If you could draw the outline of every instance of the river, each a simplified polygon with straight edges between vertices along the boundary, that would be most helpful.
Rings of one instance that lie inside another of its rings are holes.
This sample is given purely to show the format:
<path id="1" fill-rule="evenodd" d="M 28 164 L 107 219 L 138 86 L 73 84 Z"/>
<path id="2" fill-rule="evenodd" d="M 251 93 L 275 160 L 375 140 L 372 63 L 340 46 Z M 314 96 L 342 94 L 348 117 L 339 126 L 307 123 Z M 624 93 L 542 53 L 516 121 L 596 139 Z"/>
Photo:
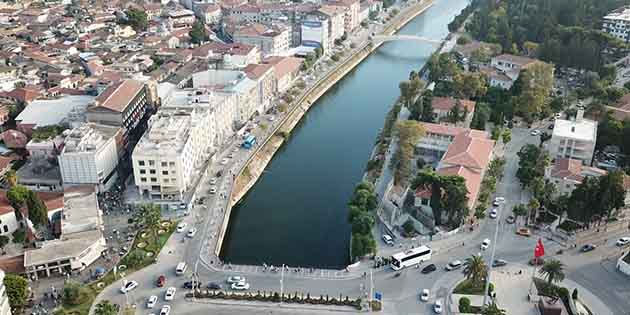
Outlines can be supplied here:
<path id="1" fill-rule="evenodd" d="M 430 44 L 414 41 L 398 41 L 384 44 L 317 101 L 294 129 L 290 138 L 277 153 L 259 180 L 232 211 L 230 222 L 221 255 L 225 262 L 237 264 L 265 264 L 343 269 L 349 262 L 349 241 L 351 229 L 347 219 L 347 203 L 355 186 L 361 179 L 379 131 L 383 125 L 386 114 L 399 94 L 398 83 L 407 77 L 410 71 L 420 69 L 435 48 Z M 467 4 L 468 0 L 436 0 L 433 6 L 402 28 L 399 34 L 416 35 L 434 39 L 444 38 L 448 34 L 447 25 Z"/>

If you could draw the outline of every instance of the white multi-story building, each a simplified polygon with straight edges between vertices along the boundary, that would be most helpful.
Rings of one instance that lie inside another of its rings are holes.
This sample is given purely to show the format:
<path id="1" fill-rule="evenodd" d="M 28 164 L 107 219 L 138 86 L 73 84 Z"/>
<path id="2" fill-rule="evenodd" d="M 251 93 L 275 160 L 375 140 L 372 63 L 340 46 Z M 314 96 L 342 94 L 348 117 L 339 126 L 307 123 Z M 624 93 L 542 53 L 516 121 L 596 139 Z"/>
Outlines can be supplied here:
<path id="1" fill-rule="evenodd" d="M 595 147 L 597 134 L 597 122 L 583 118 L 583 110 L 579 108 L 575 120 L 563 120 L 559 119 L 555 121 L 553 133 L 549 146 L 549 151 L 552 159 L 569 158 L 579 160 L 585 165 L 591 165 L 591 163 Z"/>
<path id="2" fill-rule="evenodd" d="M 614 11 L 603 17 L 602 27 L 602 31 L 607 33 L 615 37 L 624 41 L 628 41 L 628 33 L 630 29 L 630 8 L 624 7 Z"/>
<path id="3" fill-rule="evenodd" d="M 5 275 L 4 271 L 0 269 L 0 315 L 10 315 L 12 314 L 11 309 L 9 304 L 9 300 L 7 295 L 6 288 L 4 284 L 4 279 Z"/>
<path id="4" fill-rule="evenodd" d="M 239 25 L 237 26 L 232 35 L 233 41 L 237 43 L 243 43 L 258 46 L 264 56 L 271 56 L 278 55 L 282 56 L 287 55 L 290 43 L 289 29 L 283 25 L 275 24 L 269 26 L 267 25 L 256 23 L 249 23 L 251 24 Z"/>
<path id="5" fill-rule="evenodd" d="M 109 185 L 114 182 L 116 178 L 115 171 L 118 163 L 120 150 L 118 146 L 122 139 L 122 129 L 118 127 L 89 123 L 82 126 L 66 132 L 65 145 L 58 158 L 62 178 L 64 185 L 89 184 L 93 184 L 98 186 L 100 190 L 107 189 Z"/>
<path id="6" fill-rule="evenodd" d="M 246 73 L 242 71 L 230 70 L 207 70 L 209 71 L 198 72 L 193 74 L 193 89 L 199 89 L 204 88 L 212 91 L 217 98 L 219 104 L 225 102 L 227 107 L 220 110 L 223 111 L 230 111 L 234 110 L 234 121 L 236 125 L 242 125 L 253 116 L 255 112 L 263 112 L 264 104 L 259 103 L 261 91 L 258 88 L 257 82 L 247 77 Z"/>
<path id="7" fill-rule="evenodd" d="M 333 44 L 329 37 L 329 20 L 325 15 L 321 14 L 322 15 L 312 15 L 303 20 L 301 24 L 301 43 L 303 46 L 321 48 L 323 52 L 327 52 Z"/>
<path id="8" fill-rule="evenodd" d="M 211 127 L 208 123 L 209 110 L 195 108 L 191 110 L 175 109 L 165 109 L 161 110 L 150 118 L 148 128 L 134 149 L 132 156 L 133 167 L 135 182 L 142 195 L 151 199 L 181 201 L 185 199 L 185 194 L 192 185 L 195 171 L 202 166 L 209 155 Z"/>

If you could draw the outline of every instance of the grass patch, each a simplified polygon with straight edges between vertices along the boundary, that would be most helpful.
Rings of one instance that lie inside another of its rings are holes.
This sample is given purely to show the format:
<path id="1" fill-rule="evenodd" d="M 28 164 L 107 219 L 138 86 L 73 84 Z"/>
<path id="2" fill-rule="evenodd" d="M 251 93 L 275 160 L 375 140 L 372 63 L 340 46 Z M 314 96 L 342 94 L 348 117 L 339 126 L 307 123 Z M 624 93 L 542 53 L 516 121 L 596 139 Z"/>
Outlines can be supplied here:
<path id="1" fill-rule="evenodd" d="M 485 284 L 483 283 L 475 283 L 470 279 L 466 279 L 458 284 L 454 290 L 453 292 L 454 294 L 473 295 L 483 295 L 484 290 L 485 288 Z"/>
<path id="2" fill-rule="evenodd" d="M 147 229 L 140 230 L 136 237 L 129 253 L 119 262 L 118 266 L 125 265 L 126 270 L 119 270 L 115 277 L 113 271 L 108 272 L 104 277 L 87 285 L 82 285 L 81 290 L 82 297 L 81 298 L 82 303 L 75 305 L 68 304 L 64 302 L 61 308 L 55 311 L 55 315 L 85 315 L 89 314 L 89 310 L 96 297 L 104 288 L 121 279 L 121 271 L 127 276 L 154 263 L 159 252 L 176 228 L 177 222 L 171 221 L 162 221 L 169 222 L 169 227 L 162 227 L 163 233 L 157 235 L 157 242 L 154 234 Z M 143 249 L 138 248 L 138 243 L 147 243 Z M 147 233 L 145 238 L 140 237 L 143 233 Z M 154 254 L 151 256 L 147 255 L 148 251 Z"/>

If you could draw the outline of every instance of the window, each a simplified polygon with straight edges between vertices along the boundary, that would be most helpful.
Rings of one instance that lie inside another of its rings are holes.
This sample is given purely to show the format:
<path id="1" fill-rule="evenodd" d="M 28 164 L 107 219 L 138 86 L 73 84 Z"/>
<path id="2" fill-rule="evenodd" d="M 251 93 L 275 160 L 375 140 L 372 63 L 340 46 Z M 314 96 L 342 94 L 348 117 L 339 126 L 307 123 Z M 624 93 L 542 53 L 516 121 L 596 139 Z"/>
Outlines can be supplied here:
<path id="1" fill-rule="evenodd" d="M 150 174 L 156 174 L 156 170 L 155 169 L 151 169 L 150 172 Z"/>
<path id="2" fill-rule="evenodd" d="M 138 172 L 141 174 L 146 174 L 146 170 L 142 169 Z"/>
<path id="3" fill-rule="evenodd" d="M 6 234 L 9 230 L 7 225 L 6 225 L 3 226 L 3 230 Z"/>
<path id="4" fill-rule="evenodd" d="M 169 166 L 172 167 L 176 166 L 175 165 L 175 162 L 169 162 Z"/>
<path id="5" fill-rule="evenodd" d="M 153 177 L 149 180 L 151 180 L 151 182 L 157 182 L 157 178 Z"/>
<path id="6" fill-rule="evenodd" d="M 164 167 L 166 167 L 168 163 L 166 162 L 161 162 L 161 166 Z"/>
<path id="7" fill-rule="evenodd" d="M 144 166 L 145 165 L 145 161 L 138 161 L 139 166 Z"/>
<path id="8" fill-rule="evenodd" d="M 169 172 L 167 171 L 162 171 L 162 175 L 168 175 Z"/>
<path id="9" fill-rule="evenodd" d="M 155 161 L 153 160 L 152 160 L 147 161 L 149 162 L 149 166 L 154 166 L 155 165 Z"/>
<path id="10" fill-rule="evenodd" d="M 147 182 L 147 179 L 144 177 L 142 177 L 140 178 L 141 182 Z"/>

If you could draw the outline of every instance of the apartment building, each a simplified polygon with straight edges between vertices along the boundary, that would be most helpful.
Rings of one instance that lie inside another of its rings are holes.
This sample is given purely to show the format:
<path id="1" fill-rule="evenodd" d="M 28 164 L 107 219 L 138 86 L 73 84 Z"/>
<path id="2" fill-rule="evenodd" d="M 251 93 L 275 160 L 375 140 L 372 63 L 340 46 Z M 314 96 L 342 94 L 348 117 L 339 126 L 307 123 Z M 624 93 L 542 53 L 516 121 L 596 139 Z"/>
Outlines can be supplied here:
<path id="1" fill-rule="evenodd" d="M 248 78 L 256 82 L 258 91 L 256 103 L 259 104 L 259 110 L 261 113 L 266 111 L 271 107 L 273 98 L 277 90 L 273 66 L 269 64 L 251 64 L 243 69 Z"/>
<path id="2" fill-rule="evenodd" d="M 628 33 L 630 30 L 630 8 L 626 7 L 622 7 L 614 11 L 603 17 L 602 26 L 602 31 L 611 35 L 623 41 L 628 41 Z"/>
<path id="3" fill-rule="evenodd" d="M 124 128 L 124 136 L 126 137 L 129 132 L 135 128 L 146 113 L 148 100 L 147 89 L 142 81 L 127 79 L 115 83 L 106 88 L 95 100 L 93 104 L 87 108 L 86 116 L 88 121 L 93 123 L 116 126 Z"/>
<path id="4" fill-rule="evenodd" d="M 492 58 L 490 67 L 481 67 L 480 72 L 485 73 L 489 79 L 490 86 L 503 88 L 508 90 L 517 79 L 523 69 L 530 65 L 541 61 L 525 57 L 507 54 L 501 54 L 503 55 L 496 56 Z"/>
<path id="5" fill-rule="evenodd" d="M 263 63 L 269 64 L 273 66 L 274 70 L 274 74 L 276 81 L 274 85 L 276 89 L 276 93 L 280 94 L 286 92 L 290 88 L 292 84 L 298 76 L 303 60 L 302 58 L 290 57 L 283 57 L 274 56 L 263 59 Z"/>
<path id="6" fill-rule="evenodd" d="M 328 30 L 329 32 L 328 37 L 332 44 L 336 40 L 341 38 L 345 31 L 345 27 L 344 23 L 345 19 L 345 9 L 337 6 L 326 5 L 322 5 L 317 12 L 325 15 L 328 19 Z"/>
<path id="7" fill-rule="evenodd" d="M 65 144 L 58 158 L 61 174 L 64 186 L 83 184 L 92 184 L 97 186 L 100 191 L 108 189 L 116 180 L 116 170 L 119 159 L 120 146 L 122 145 L 122 129 L 119 127 L 88 123 L 65 133 Z"/>
<path id="8" fill-rule="evenodd" d="M 176 201 L 183 201 L 186 193 L 192 185 L 196 173 L 208 157 L 210 144 L 210 126 L 208 122 L 208 110 L 198 109 L 187 110 L 179 109 L 162 109 L 150 118 L 148 128 L 134 149 L 132 156 L 133 169 L 135 182 L 142 196 L 153 200 Z"/>
<path id="9" fill-rule="evenodd" d="M 329 20 L 324 14 L 312 14 L 305 17 L 301 22 L 301 45 L 306 47 L 321 48 L 323 52 L 327 52 L 332 47 L 333 43 L 329 37 Z"/>
<path id="10" fill-rule="evenodd" d="M 193 89 L 199 89 L 204 88 L 214 93 L 219 103 L 225 103 L 229 110 L 234 112 L 234 124 L 239 126 L 244 124 L 253 116 L 255 112 L 263 112 L 264 105 L 259 103 L 261 91 L 258 88 L 258 83 L 247 76 L 245 72 L 234 70 L 209 70 L 192 74 L 193 80 Z"/>
<path id="11" fill-rule="evenodd" d="M 12 314 L 10 305 L 9 304 L 9 299 L 7 293 L 6 286 L 4 285 L 4 281 L 5 275 L 4 271 L 0 269 L 0 315 L 10 315 Z"/>
<path id="12" fill-rule="evenodd" d="M 256 23 L 248 23 L 250 24 L 236 25 L 232 33 L 232 38 L 234 42 L 247 44 L 257 46 L 264 56 L 277 55 L 286 55 L 288 52 L 290 44 L 289 30 L 286 26 L 278 24 L 271 25 L 267 25 Z"/>
<path id="13" fill-rule="evenodd" d="M 579 160 L 585 165 L 591 165 L 596 143 L 597 133 L 597 122 L 583 118 L 584 110 L 579 109 L 574 120 L 567 120 L 557 119 L 554 124 L 553 134 L 548 147 L 552 159 L 556 159 L 569 158 Z"/>
<path id="14" fill-rule="evenodd" d="M 464 127 L 469 127 L 473 115 L 475 110 L 476 102 L 468 100 L 452 98 L 453 97 L 433 97 L 431 103 L 431 104 L 436 121 L 441 121 L 449 119 L 449 115 L 453 113 L 455 107 L 459 107 L 459 111 Z"/>
<path id="15" fill-rule="evenodd" d="M 324 2 L 328 5 L 344 8 L 345 11 L 344 16 L 344 28 L 345 32 L 349 34 L 353 32 L 360 24 L 359 14 L 360 8 L 360 0 L 335 0 Z"/>

